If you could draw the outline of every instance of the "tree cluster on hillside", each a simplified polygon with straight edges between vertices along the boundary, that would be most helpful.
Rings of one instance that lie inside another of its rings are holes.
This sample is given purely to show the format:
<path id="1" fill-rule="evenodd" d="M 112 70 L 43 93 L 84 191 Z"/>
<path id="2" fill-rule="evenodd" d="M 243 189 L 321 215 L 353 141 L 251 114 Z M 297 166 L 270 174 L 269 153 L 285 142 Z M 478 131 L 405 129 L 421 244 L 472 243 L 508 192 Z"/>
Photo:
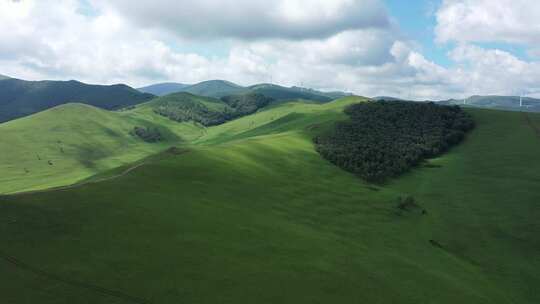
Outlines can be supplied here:
<path id="1" fill-rule="evenodd" d="M 220 111 L 211 109 L 199 102 L 186 97 L 179 100 L 175 100 L 175 102 L 169 102 L 161 104 L 153 109 L 155 113 L 167 117 L 172 120 L 180 122 L 193 121 L 206 126 L 218 125 L 227 121 L 226 111 Z"/>
<path id="2" fill-rule="evenodd" d="M 140 138 L 144 141 L 150 143 L 155 143 L 160 141 L 164 139 L 163 138 L 161 134 L 157 128 L 147 128 L 135 126 L 133 130 L 133 134 Z"/>
<path id="3" fill-rule="evenodd" d="M 266 106 L 273 101 L 273 99 L 257 93 L 250 93 L 248 94 L 234 95 L 222 97 L 221 100 L 229 106 L 235 110 L 232 114 L 235 118 L 247 115 L 249 115 Z"/>
<path id="4" fill-rule="evenodd" d="M 204 98 L 188 94 L 182 93 L 164 97 L 164 102 L 161 102 L 154 107 L 154 112 L 168 118 L 179 122 L 192 121 L 208 126 L 218 125 L 237 118 L 254 113 L 259 109 L 269 104 L 273 100 L 260 94 L 255 94 L 235 95 L 224 97 L 220 100 L 205 97 L 205 102 L 201 102 L 198 98 Z"/>
<path id="5" fill-rule="evenodd" d="M 350 117 L 350 121 L 338 123 L 333 131 L 328 134 L 315 138 L 315 142 L 318 152 L 325 158 L 336 165 L 361 177 L 370 182 L 382 182 L 387 179 L 402 174 L 425 159 L 439 155 L 463 140 L 466 133 L 474 128 L 474 122 L 471 116 L 464 112 L 460 107 L 440 106 L 433 103 L 421 103 L 389 101 L 356 104 L 349 107 L 344 112 Z"/>

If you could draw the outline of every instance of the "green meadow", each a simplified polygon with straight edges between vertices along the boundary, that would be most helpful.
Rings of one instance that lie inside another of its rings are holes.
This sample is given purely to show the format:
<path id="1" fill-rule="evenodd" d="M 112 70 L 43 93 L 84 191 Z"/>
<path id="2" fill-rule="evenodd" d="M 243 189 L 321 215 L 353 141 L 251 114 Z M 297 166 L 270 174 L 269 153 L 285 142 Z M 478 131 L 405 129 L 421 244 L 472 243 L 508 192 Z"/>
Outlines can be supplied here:
<path id="1" fill-rule="evenodd" d="M 0 192 L 9 193 L 80 183 L 77 187 L 42 192 L 0 196 L 0 297 L 4 303 L 429 303 L 539 303 L 540 265 L 540 138 L 529 122 L 540 127 L 540 115 L 489 110 L 467 109 L 478 125 L 458 147 L 383 185 L 369 184 L 323 160 L 315 150 L 311 138 L 330 129 L 336 121 L 347 119 L 342 112 L 346 105 L 366 100 L 351 96 L 324 105 L 299 101 L 276 105 L 222 125 L 208 128 L 193 124 L 173 122 L 152 112 L 148 103 L 123 112 L 108 112 L 81 105 L 68 105 L 0 125 L 2 157 L 0 164 Z M 159 144 L 145 143 L 128 133 L 135 126 L 152 126 L 160 129 L 167 139 Z M 397 208 L 399 197 L 413 196 L 420 209 L 407 211 Z M 103 182 L 81 182 L 121 173 L 138 160 L 140 167 Z"/>

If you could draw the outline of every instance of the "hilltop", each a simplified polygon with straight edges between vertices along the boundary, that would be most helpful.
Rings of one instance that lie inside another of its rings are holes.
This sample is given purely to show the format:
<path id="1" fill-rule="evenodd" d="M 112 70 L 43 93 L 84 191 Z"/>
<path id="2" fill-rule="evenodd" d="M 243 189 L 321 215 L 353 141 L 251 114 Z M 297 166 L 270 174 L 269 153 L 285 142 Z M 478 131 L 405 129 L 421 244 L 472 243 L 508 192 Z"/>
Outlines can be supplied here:
<path id="1" fill-rule="evenodd" d="M 310 89 L 298 87 L 294 87 L 288 88 L 281 86 L 273 84 L 259 84 L 252 86 L 248 87 L 250 90 L 278 100 L 303 99 L 307 100 L 311 100 L 321 102 L 328 102 L 335 99 L 347 96 L 345 93 L 326 93 Z"/>
<path id="2" fill-rule="evenodd" d="M 97 85 L 91 85 L 75 81 L 28 81 L 10 78 L 0 81 L 0 123 L 35 113 L 63 104 L 73 102 L 83 103 L 110 110 L 116 109 L 141 103 L 152 99 L 154 96 L 150 94 L 142 93 L 128 86 L 122 84 L 109 86 Z"/>
<path id="3" fill-rule="evenodd" d="M 167 95 L 173 93 L 180 92 L 184 89 L 190 86 L 191 85 L 179 83 L 170 82 L 168 83 L 162 83 L 151 85 L 145 87 L 137 88 L 137 90 L 142 91 L 140 92 L 152 94 L 158 96 L 162 96 Z"/>
<path id="4" fill-rule="evenodd" d="M 218 98 L 229 95 L 245 93 L 248 91 L 245 88 L 241 86 L 228 81 L 222 80 L 209 80 L 192 85 L 184 88 L 182 91 L 196 95 Z"/>
<path id="5" fill-rule="evenodd" d="M 134 162 L 148 155 L 169 147 L 173 143 L 178 143 L 182 139 L 164 125 L 119 113 L 106 111 L 89 105 L 72 103 L 58 106 L 27 117 L 0 124 L 2 158 L 0 162 L 0 193 L 48 188 L 70 184 L 103 171 Z M 133 135 L 134 127 L 156 128 L 160 130 L 163 136 L 163 142 L 150 144 Z"/>

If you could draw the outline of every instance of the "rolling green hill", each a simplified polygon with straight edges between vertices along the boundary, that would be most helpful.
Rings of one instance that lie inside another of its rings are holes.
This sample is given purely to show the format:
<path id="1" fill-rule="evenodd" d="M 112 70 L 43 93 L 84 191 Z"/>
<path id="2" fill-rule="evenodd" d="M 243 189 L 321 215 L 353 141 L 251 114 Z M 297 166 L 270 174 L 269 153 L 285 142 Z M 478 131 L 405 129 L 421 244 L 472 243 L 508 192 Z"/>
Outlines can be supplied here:
<path id="1" fill-rule="evenodd" d="M 23 118 L 0 124 L 0 131 L 3 139 L 0 143 L 0 150 L 3 156 L 0 160 L 0 194 L 31 190 L 37 190 L 66 185 L 81 181 L 95 174 L 133 162 L 172 146 L 183 145 L 198 141 L 224 140 L 233 134 L 240 137 L 240 132 L 257 132 L 256 128 L 294 112 L 321 110 L 325 108 L 301 102 L 275 108 L 260 115 L 262 121 L 239 119 L 218 128 L 207 128 L 200 124 L 192 121 L 178 122 L 156 113 L 156 108 L 170 104 L 194 103 L 221 114 L 227 109 L 233 114 L 236 109 L 217 99 L 196 96 L 186 93 L 178 93 L 156 99 L 124 111 L 112 112 L 81 104 L 66 104 Z M 147 143 L 132 134 L 135 127 L 157 128 L 165 139 L 157 143 Z M 222 135 L 222 131 L 236 126 L 240 126 L 238 130 Z M 237 97 L 232 96 L 230 102 L 236 101 Z M 261 100 L 256 98 L 251 100 L 255 103 Z"/>
<path id="2" fill-rule="evenodd" d="M 197 132 L 166 118 L 152 114 L 150 102 L 120 113 L 98 112 L 114 121 L 115 131 L 123 134 L 142 120 L 161 125 L 174 135 L 185 134 L 191 144 L 180 145 L 185 153 L 168 152 L 117 178 L 64 190 L 0 197 L 0 237 L 5 245 L 0 248 L 0 289 L 3 300 L 10 303 L 296 303 L 539 303 L 540 297 L 535 288 L 540 282 L 539 200 L 540 138 L 535 128 L 540 128 L 540 115 L 473 109 L 467 109 L 478 125 L 461 145 L 387 184 L 376 186 L 369 184 L 327 162 L 315 150 L 312 137 L 332 130 L 334 122 L 346 119 L 342 109 L 365 99 L 351 97 L 324 104 L 294 102 L 271 106 L 254 114 Z M 411 196 L 426 213 L 398 208 L 399 197 Z M 36 115 L 1 126 L 33 121 Z M 103 175 L 115 175 L 120 168 Z"/>
<path id="3" fill-rule="evenodd" d="M 0 123 L 35 113 L 63 104 L 71 102 L 76 102 L 88 104 L 105 109 L 118 109 L 123 107 L 138 104 L 150 100 L 154 95 L 142 93 L 132 88 L 125 85 L 114 85 L 110 86 L 92 85 L 85 84 L 77 81 L 27 81 L 16 79 L 5 79 L 0 81 Z"/>
<path id="4" fill-rule="evenodd" d="M 167 148 L 173 144 L 181 143 L 184 139 L 176 133 L 188 134 L 190 129 L 189 124 L 177 124 L 169 130 L 166 119 L 150 121 L 142 115 L 135 115 L 107 111 L 83 104 L 66 104 L 23 118 L 0 124 L 2 158 L 0 162 L 0 194 L 25 190 L 34 190 L 71 184 L 100 172 L 130 163 Z M 163 134 L 163 141 L 155 144 L 146 143 L 132 134 L 135 127 L 155 127 Z"/>
<path id="5" fill-rule="evenodd" d="M 211 81 L 206 81 L 193 85 L 186 87 L 181 91 L 197 95 L 218 98 L 229 95 L 244 93 L 248 91 L 243 87 L 228 81 L 222 80 L 209 80 Z"/>

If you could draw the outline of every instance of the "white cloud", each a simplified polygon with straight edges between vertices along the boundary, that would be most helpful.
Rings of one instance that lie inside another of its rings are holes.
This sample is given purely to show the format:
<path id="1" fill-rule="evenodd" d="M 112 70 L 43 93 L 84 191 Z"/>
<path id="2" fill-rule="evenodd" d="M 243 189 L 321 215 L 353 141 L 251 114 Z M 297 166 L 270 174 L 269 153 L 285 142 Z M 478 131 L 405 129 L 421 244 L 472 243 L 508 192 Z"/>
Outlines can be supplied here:
<path id="1" fill-rule="evenodd" d="M 436 15 L 437 19 L 436 35 L 439 42 L 457 41 L 460 42 L 504 42 L 509 43 L 536 44 L 540 42 L 540 7 L 539 2 L 528 0 L 445 0 Z"/>
<path id="2" fill-rule="evenodd" d="M 94 0 L 94 5 L 103 9 L 111 9 L 124 16 L 137 26 L 149 27 L 164 30 L 174 34 L 192 39 L 216 38 L 236 38 L 252 40 L 257 39 L 276 38 L 299 39 L 328 37 L 346 30 L 375 27 L 382 28 L 389 26 L 389 20 L 385 9 L 379 0 L 269 0 L 200 0 L 196 1 L 188 0 L 115 0 L 111 1 L 99 0 Z"/>
<path id="3" fill-rule="evenodd" d="M 491 94 L 513 94 L 515 95 L 524 93 L 536 96 L 540 93 L 540 62 L 530 62 L 524 61 L 507 52 L 494 49 L 485 49 L 477 46 L 469 45 L 460 45 L 451 52 L 450 57 L 459 64 L 455 70 L 455 74 L 462 83 L 466 84 L 466 90 L 471 94 L 483 94 L 487 92 Z"/>
<path id="4" fill-rule="evenodd" d="M 242 39 L 221 37 L 206 41 L 185 37 L 179 38 L 158 27 L 146 27 L 98 0 L 90 2 L 95 11 L 90 14 L 81 14 L 81 3 L 76 0 L 58 0 L 56 5 L 36 0 L 23 0 L 18 2 L 0 0 L 0 64 L 0 73 L 25 79 L 75 79 L 92 83 L 126 83 L 135 86 L 164 81 L 194 82 L 211 79 L 225 79 L 245 85 L 271 81 L 285 85 L 304 85 L 316 88 L 348 90 L 365 96 L 388 95 L 420 99 L 438 99 L 463 96 L 467 94 L 514 94 L 520 90 L 535 94 L 540 91 L 540 63 L 524 61 L 507 52 L 482 48 L 467 43 L 459 44 L 449 55 L 455 66 L 445 68 L 429 60 L 418 51 L 414 43 L 403 38 L 395 25 L 347 29 L 331 27 L 335 32 L 315 38 L 306 33 L 300 40 L 286 33 L 279 34 L 280 38 Z M 306 15 L 302 8 L 303 1 L 274 4 L 278 14 L 290 22 L 309 25 L 313 14 L 326 20 L 333 20 L 344 14 L 342 8 L 360 1 L 313 2 L 312 12 Z M 184 4 L 184 9 L 191 10 L 200 7 Z M 226 21 L 219 20 L 209 29 Z M 318 11 L 322 6 L 327 16 Z M 208 0 L 197 5 L 210 4 Z M 448 0 L 441 9 L 447 9 Z"/>
<path id="5" fill-rule="evenodd" d="M 537 57 L 540 40 L 540 4 L 529 0 L 445 0 L 437 12 L 437 25 L 435 31 L 437 41 L 441 43 L 456 42 L 457 46 L 449 53 L 449 58 L 453 60 L 456 66 L 451 69 L 449 77 L 453 83 L 459 83 L 462 88 L 464 94 L 518 94 L 525 93 L 535 96 L 540 95 L 540 62 L 520 58 L 509 52 L 493 48 L 479 47 L 483 43 L 501 43 L 522 46 L 532 58 Z"/>

